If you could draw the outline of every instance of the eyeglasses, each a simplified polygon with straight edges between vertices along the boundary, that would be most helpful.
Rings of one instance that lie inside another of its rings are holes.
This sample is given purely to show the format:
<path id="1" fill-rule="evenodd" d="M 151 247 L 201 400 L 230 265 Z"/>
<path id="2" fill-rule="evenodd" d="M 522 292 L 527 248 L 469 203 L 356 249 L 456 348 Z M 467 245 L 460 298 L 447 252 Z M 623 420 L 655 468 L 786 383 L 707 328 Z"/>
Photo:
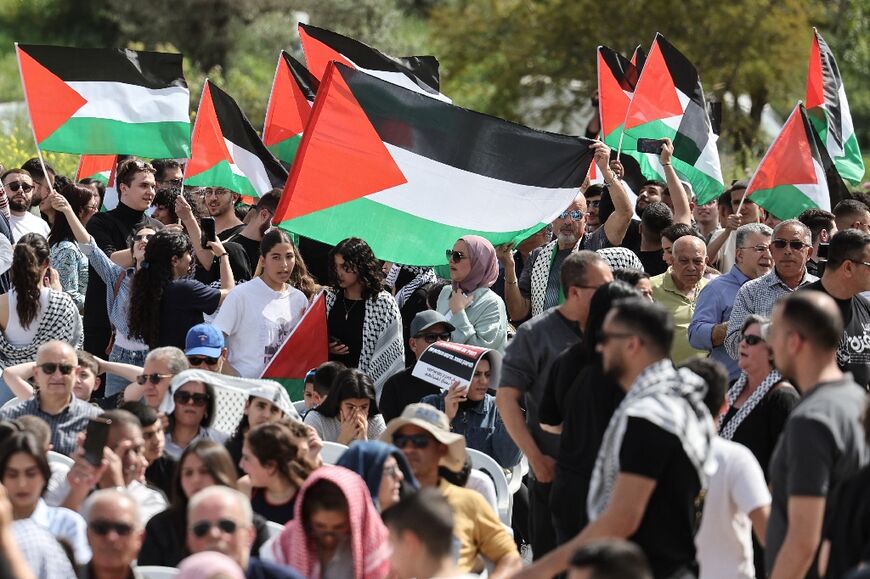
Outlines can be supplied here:
<path id="1" fill-rule="evenodd" d="M 5 186 L 14 192 L 21 190 L 26 193 L 31 191 L 35 188 L 33 185 L 20 181 L 14 181 Z"/>
<path id="2" fill-rule="evenodd" d="M 424 340 L 427 344 L 431 344 L 437 341 L 451 341 L 451 333 L 446 333 L 436 334 L 430 333 L 428 334 L 422 334 L 415 337 Z"/>
<path id="3" fill-rule="evenodd" d="M 425 449 L 431 444 L 433 440 L 430 436 L 423 434 L 418 434 L 414 435 L 394 435 L 393 442 L 396 447 L 403 450 L 407 444 L 411 443 L 415 449 Z"/>
<path id="4" fill-rule="evenodd" d="M 402 474 L 400 469 L 398 465 L 394 464 L 389 467 L 384 467 L 383 474 L 384 476 L 388 476 L 394 479 L 398 478 Z"/>
<path id="5" fill-rule="evenodd" d="M 104 520 L 95 520 L 88 525 L 91 531 L 100 536 L 106 536 L 113 530 L 118 536 L 127 536 L 131 534 L 133 530 L 133 526 L 130 524 Z"/>
<path id="6" fill-rule="evenodd" d="M 212 366 L 217 364 L 220 358 L 205 356 L 188 356 L 187 358 L 190 365 L 194 366 L 198 366 L 204 364 Z"/>
<path id="7" fill-rule="evenodd" d="M 770 249 L 770 245 L 760 244 L 753 246 L 747 246 L 739 247 L 738 249 L 752 250 L 758 253 L 768 252 Z"/>
<path id="8" fill-rule="evenodd" d="M 207 394 L 197 393 L 192 393 L 178 390 L 173 397 L 176 403 L 179 404 L 186 405 L 191 404 L 198 407 L 204 407 L 211 397 Z"/>
<path id="9" fill-rule="evenodd" d="M 74 366 L 69 364 L 45 363 L 38 365 L 42 372 L 48 375 L 54 374 L 58 369 L 62 375 L 69 375 L 74 371 Z"/>
<path id="10" fill-rule="evenodd" d="M 149 238 L 152 238 L 154 234 L 137 234 L 139 235 L 134 235 L 133 238 L 134 242 L 147 241 L 151 239 Z"/>
<path id="11" fill-rule="evenodd" d="M 584 211 L 576 210 L 572 210 L 570 211 L 564 211 L 557 216 L 558 219 L 565 219 L 569 217 L 574 221 L 580 221 L 585 215 Z"/>
<path id="12" fill-rule="evenodd" d="M 628 333 L 606 332 L 602 332 L 600 336 L 599 342 L 602 346 L 607 344 L 610 340 L 617 339 L 624 339 L 629 338 L 634 336 L 634 334 Z"/>
<path id="13" fill-rule="evenodd" d="M 460 251 L 456 251 L 448 249 L 446 252 L 446 256 L 448 260 L 454 263 L 459 263 L 463 259 L 467 258 L 468 256 L 464 254 L 464 253 Z"/>
<path id="14" fill-rule="evenodd" d="M 237 529 L 239 525 L 234 520 L 222 518 L 216 521 L 200 521 L 194 524 L 190 527 L 190 531 L 198 538 L 202 538 L 206 536 L 213 527 L 217 526 L 221 532 L 228 534 L 233 534 Z"/>
<path id="15" fill-rule="evenodd" d="M 182 185 L 183 180 L 178 178 L 173 179 L 163 180 L 158 180 L 159 183 L 163 184 L 167 184 L 171 186 L 178 187 Z"/>
<path id="16" fill-rule="evenodd" d="M 799 251 L 806 247 L 810 247 L 803 242 L 799 240 L 793 240 L 775 239 L 772 243 L 773 246 L 778 249 L 783 249 L 788 246 L 795 251 Z"/>
<path id="17" fill-rule="evenodd" d="M 764 342 L 764 340 L 761 336 L 757 335 L 748 334 L 744 334 L 741 336 L 741 340 L 746 342 L 750 346 L 754 346 L 760 343 Z"/>
<path id="18" fill-rule="evenodd" d="M 162 374 L 154 373 L 152 374 L 143 374 L 136 377 L 136 382 L 141 385 L 145 385 L 148 381 L 155 385 L 159 383 L 164 379 L 173 377 L 173 374 Z"/>
<path id="19" fill-rule="evenodd" d="M 852 261 L 853 263 L 860 264 L 865 266 L 870 267 L 870 262 L 867 262 L 859 260 L 853 259 L 849 259 L 847 258 L 848 261 Z"/>

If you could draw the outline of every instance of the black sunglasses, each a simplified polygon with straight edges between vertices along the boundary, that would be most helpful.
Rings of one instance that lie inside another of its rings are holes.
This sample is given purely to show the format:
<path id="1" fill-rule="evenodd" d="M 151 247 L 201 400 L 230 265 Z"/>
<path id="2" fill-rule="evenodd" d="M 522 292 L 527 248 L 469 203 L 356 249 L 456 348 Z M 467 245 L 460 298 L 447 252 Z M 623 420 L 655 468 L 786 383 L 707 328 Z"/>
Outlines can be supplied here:
<path id="1" fill-rule="evenodd" d="M 454 263 L 459 263 L 463 259 L 468 258 L 464 253 L 460 251 L 456 251 L 448 249 L 446 252 L 446 256 L 448 260 Z"/>
<path id="2" fill-rule="evenodd" d="M 133 241 L 135 242 L 144 241 L 148 241 L 155 234 L 138 234 L 133 236 Z"/>
<path id="3" fill-rule="evenodd" d="M 26 193 L 31 191 L 35 188 L 33 185 L 19 181 L 15 181 L 5 186 L 9 189 L 14 192 L 21 190 Z"/>
<path id="4" fill-rule="evenodd" d="M 801 241 L 797 240 L 792 240 L 790 241 L 782 239 L 775 239 L 772 243 L 773 246 L 778 249 L 783 249 L 788 246 L 795 251 L 799 251 L 808 246 L 808 245 Z"/>
<path id="5" fill-rule="evenodd" d="M 744 341 L 750 346 L 754 346 L 760 343 L 764 342 L 764 340 L 761 336 L 755 335 L 743 334 L 740 338 Z"/>
<path id="6" fill-rule="evenodd" d="M 187 359 L 191 366 L 198 366 L 204 363 L 207 365 L 215 365 L 220 358 L 205 356 L 188 356 Z"/>
<path id="7" fill-rule="evenodd" d="M 402 449 L 410 442 L 416 449 L 424 449 L 428 447 L 433 440 L 430 436 L 423 434 L 417 434 L 415 435 L 394 435 L 393 442 L 397 448 Z"/>
<path id="8" fill-rule="evenodd" d="M 69 364 L 45 363 L 38 365 L 42 372 L 48 375 L 54 374 L 58 369 L 62 375 L 69 375 L 74 371 L 74 366 Z"/>
<path id="9" fill-rule="evenodd" d="M 437 341 L 450 341 L 451 337 L 451 333 L 443 333 L 439 334 L 431 333 L 421 334 L 415 338 L 419 339 L 423 339 L 427 344 L 431 344 Z"/>
<path id="10" fill-rule="evenodd" d="M 133 525 L 104 520 L 97 520 L 89 523 L 89 529 L 96 534 L 102 536 L 108 535 L 112 530 L 120 536 L 127 536 L 131 534 L 133 530 Z"/>
<path id="11" fill-rule="evenodd" d="M 216 521 L 199 521 L 190 527 L 191 532 L 198 538 L 201 538 L 207 535 L 214 526 L 217 526 L 223 533 L 231 534 L 235 532 L 239 525 L 233 520 L 223 518 Z"/>
<path id="12" fill-rule="evenodd" d="M 151 374 L 143 374 L 136 377 L 136 382 L 141 385 L 145 385 L 148 381 L 155 385 L 159 383 L 166 378 L 171 378 L 174 374 L 165 374 L 153 373 Z"/>
<path id="13" fill-rule="evenodd" d="M 178 390 L 173 397 L 176 402 L 183 405 L 192 404 L 195 406 L 202 407 L 206 405 L 210 398 L 208 394 L 196 393 L 192 393 Z"/>

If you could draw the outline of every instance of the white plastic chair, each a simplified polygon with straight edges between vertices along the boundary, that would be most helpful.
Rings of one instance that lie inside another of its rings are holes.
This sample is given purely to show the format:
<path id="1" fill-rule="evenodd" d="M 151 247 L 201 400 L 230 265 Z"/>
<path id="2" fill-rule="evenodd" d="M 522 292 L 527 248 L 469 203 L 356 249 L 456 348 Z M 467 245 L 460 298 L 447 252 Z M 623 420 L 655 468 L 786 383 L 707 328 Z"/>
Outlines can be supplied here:
<path id="1" fill-rule="evenodd" d="M 482 452 L 467 447 L 467 451 L 472 463 L 472 467 L 485 472 L 492 478 L 495 485 L 498 508 L 498 514 L 502 523 L 509 527 L 511 526 L 512 504 L 512 495 L 508 487 L 508 481 L 504 471 L 500 465 L 491 457 Z"/>
<path id="2" fill-rule="evenodd" d="M 268 532 L 270 538 L 278 536 L 283 530 L 284 526 L 276 522 L 272 521 L 267 521 L 266 525 Z"/>
<path id="3" fill-rule="evenodd" d="M 521 488 L 523 476 L 528 473 L 529 467 L 527 459 L 524 454 L 520 462 L 511 469 L 507 476 L 509 492 L 513 495 Z"/>
<path id="4" fill-rule="evenodd" d="M 179 574 L 179 570 L 173 567 L 157 566 L 137 566 L 136 571 L 145 579 L 168 579 L 173 578 Z"/>
<path id="5" fill-rule="evenodd" d="M 74 460 L 67 456 L 54 451 L 47 451 L 47 458 L 49 465 L 56 463 L 66 466 L 67 468 L 71 468 L 74 464 Z"/>
<path id="6" fill-rule="evenodd" d="M 322 459 L 325 464 L 332 465 L 336 464 L 340 456 L 346 451 L 348 447 L 342 444 L 334 442 L 323 441 L 323 446 L 321 449 L 320 454 Z"/>

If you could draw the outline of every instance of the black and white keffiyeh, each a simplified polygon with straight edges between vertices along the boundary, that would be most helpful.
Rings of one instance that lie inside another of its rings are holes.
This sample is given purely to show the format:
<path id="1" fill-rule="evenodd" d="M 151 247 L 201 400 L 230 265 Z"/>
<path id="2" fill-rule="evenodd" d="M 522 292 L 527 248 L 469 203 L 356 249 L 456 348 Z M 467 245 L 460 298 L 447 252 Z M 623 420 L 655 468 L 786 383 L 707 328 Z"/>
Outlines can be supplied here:
<path id="1" fill-rule="evenodd" d="M 770 372 L 728 423 L 722 426 L 727 410 L 719 416 L 719 434 L 723 439 L 732 440 L 735 432 L 742 422 L 764 399 L 773 387 L 784 379 L 777 369 Z M 735 384 L 729 389 L 727 396 L 728 408 L 732 407 L 745 388 L 748 380 L 747 374 L 743 372 Z"/>
<path id="2" fill-rule="evenodd" d="M 420 287 L 429 283 L 433 283 L 437 281 L 437 277 L 434 271 L 431 267 L 412 266 L 402 265 L 397 267 L 407 272 L 414 276 L 410 281 L 399 289 L 395 294 L 395 299 L 399 308 L 401 309 L 409 297 Z M 394 265 L 394 268 L 398 266 Z"/>
<path id="3" fill-rule="evenodd" d="M 611 270 L 622 269 L 630 269 L 643 271 L 643 265 L 638 256 L 634 252 L 627 248 L 621 247 L 609 247 L 595 250 L 608 264 Z"/>
<path id="4" fill-rule="evenodd" d="M 4 368 L 22 363 L 35 361 L 39 346 L 49 341 L 56 340 L 67 342 L 77 349 L 81 348 L 83 340 L 82 322 L 76 306 L 71 297 L 64 292 L 49 289 L 49 296 L 48 305 L 39 322 L 34 339 L 28 344 L 21 346 L 12 345 L 5 336 L 3 332 L 0 332 L 0 368 Z"/>
<path id="5" fill-rule="evenodd" d="M 685 368 L 677 370 L 668 358 L 648 366 L 638 377 L 632 385 L 623 401 L 615 412 L 604 435 L 591 480 L 587 502 L 589 520 L 595 520 L 605 509 L 611 497 L 620 469 L 619 456 L 629 417 L 641 418 L 678 437 L 689 459 L 696 469 L 702 487 L 706 488 L 708 479 L 715 466 L 709 451 L 712 438 L 714 434 L 712 420 L 703 400 L 706 390 L 706 383 L 697 375 Z"/>

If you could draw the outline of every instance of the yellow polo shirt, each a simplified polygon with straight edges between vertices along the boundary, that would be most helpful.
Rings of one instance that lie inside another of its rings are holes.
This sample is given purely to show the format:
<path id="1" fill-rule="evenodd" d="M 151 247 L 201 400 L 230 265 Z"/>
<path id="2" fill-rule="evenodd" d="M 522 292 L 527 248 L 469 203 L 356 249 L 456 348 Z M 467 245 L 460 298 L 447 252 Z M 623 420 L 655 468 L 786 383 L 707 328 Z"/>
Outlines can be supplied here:
<path id="1" fill-rule="evenodd" d="M 694 349 L 689 343 L 688 334 L 688 329 L 694 313 L 695 303 L 702 288 L 706 286 L 710 280 L 701 278 L 691 299 L 680 293 L 675 286 L 670 269 L 664 273 L 650 279 L 652 290 L 653 299 L 667 309 L 673 317 L 675 329 L 673 342 L 671 350 L 671 358 L 675 364 L 679 364 L 693 357 L 707 355 L 707 351 Z"/>

